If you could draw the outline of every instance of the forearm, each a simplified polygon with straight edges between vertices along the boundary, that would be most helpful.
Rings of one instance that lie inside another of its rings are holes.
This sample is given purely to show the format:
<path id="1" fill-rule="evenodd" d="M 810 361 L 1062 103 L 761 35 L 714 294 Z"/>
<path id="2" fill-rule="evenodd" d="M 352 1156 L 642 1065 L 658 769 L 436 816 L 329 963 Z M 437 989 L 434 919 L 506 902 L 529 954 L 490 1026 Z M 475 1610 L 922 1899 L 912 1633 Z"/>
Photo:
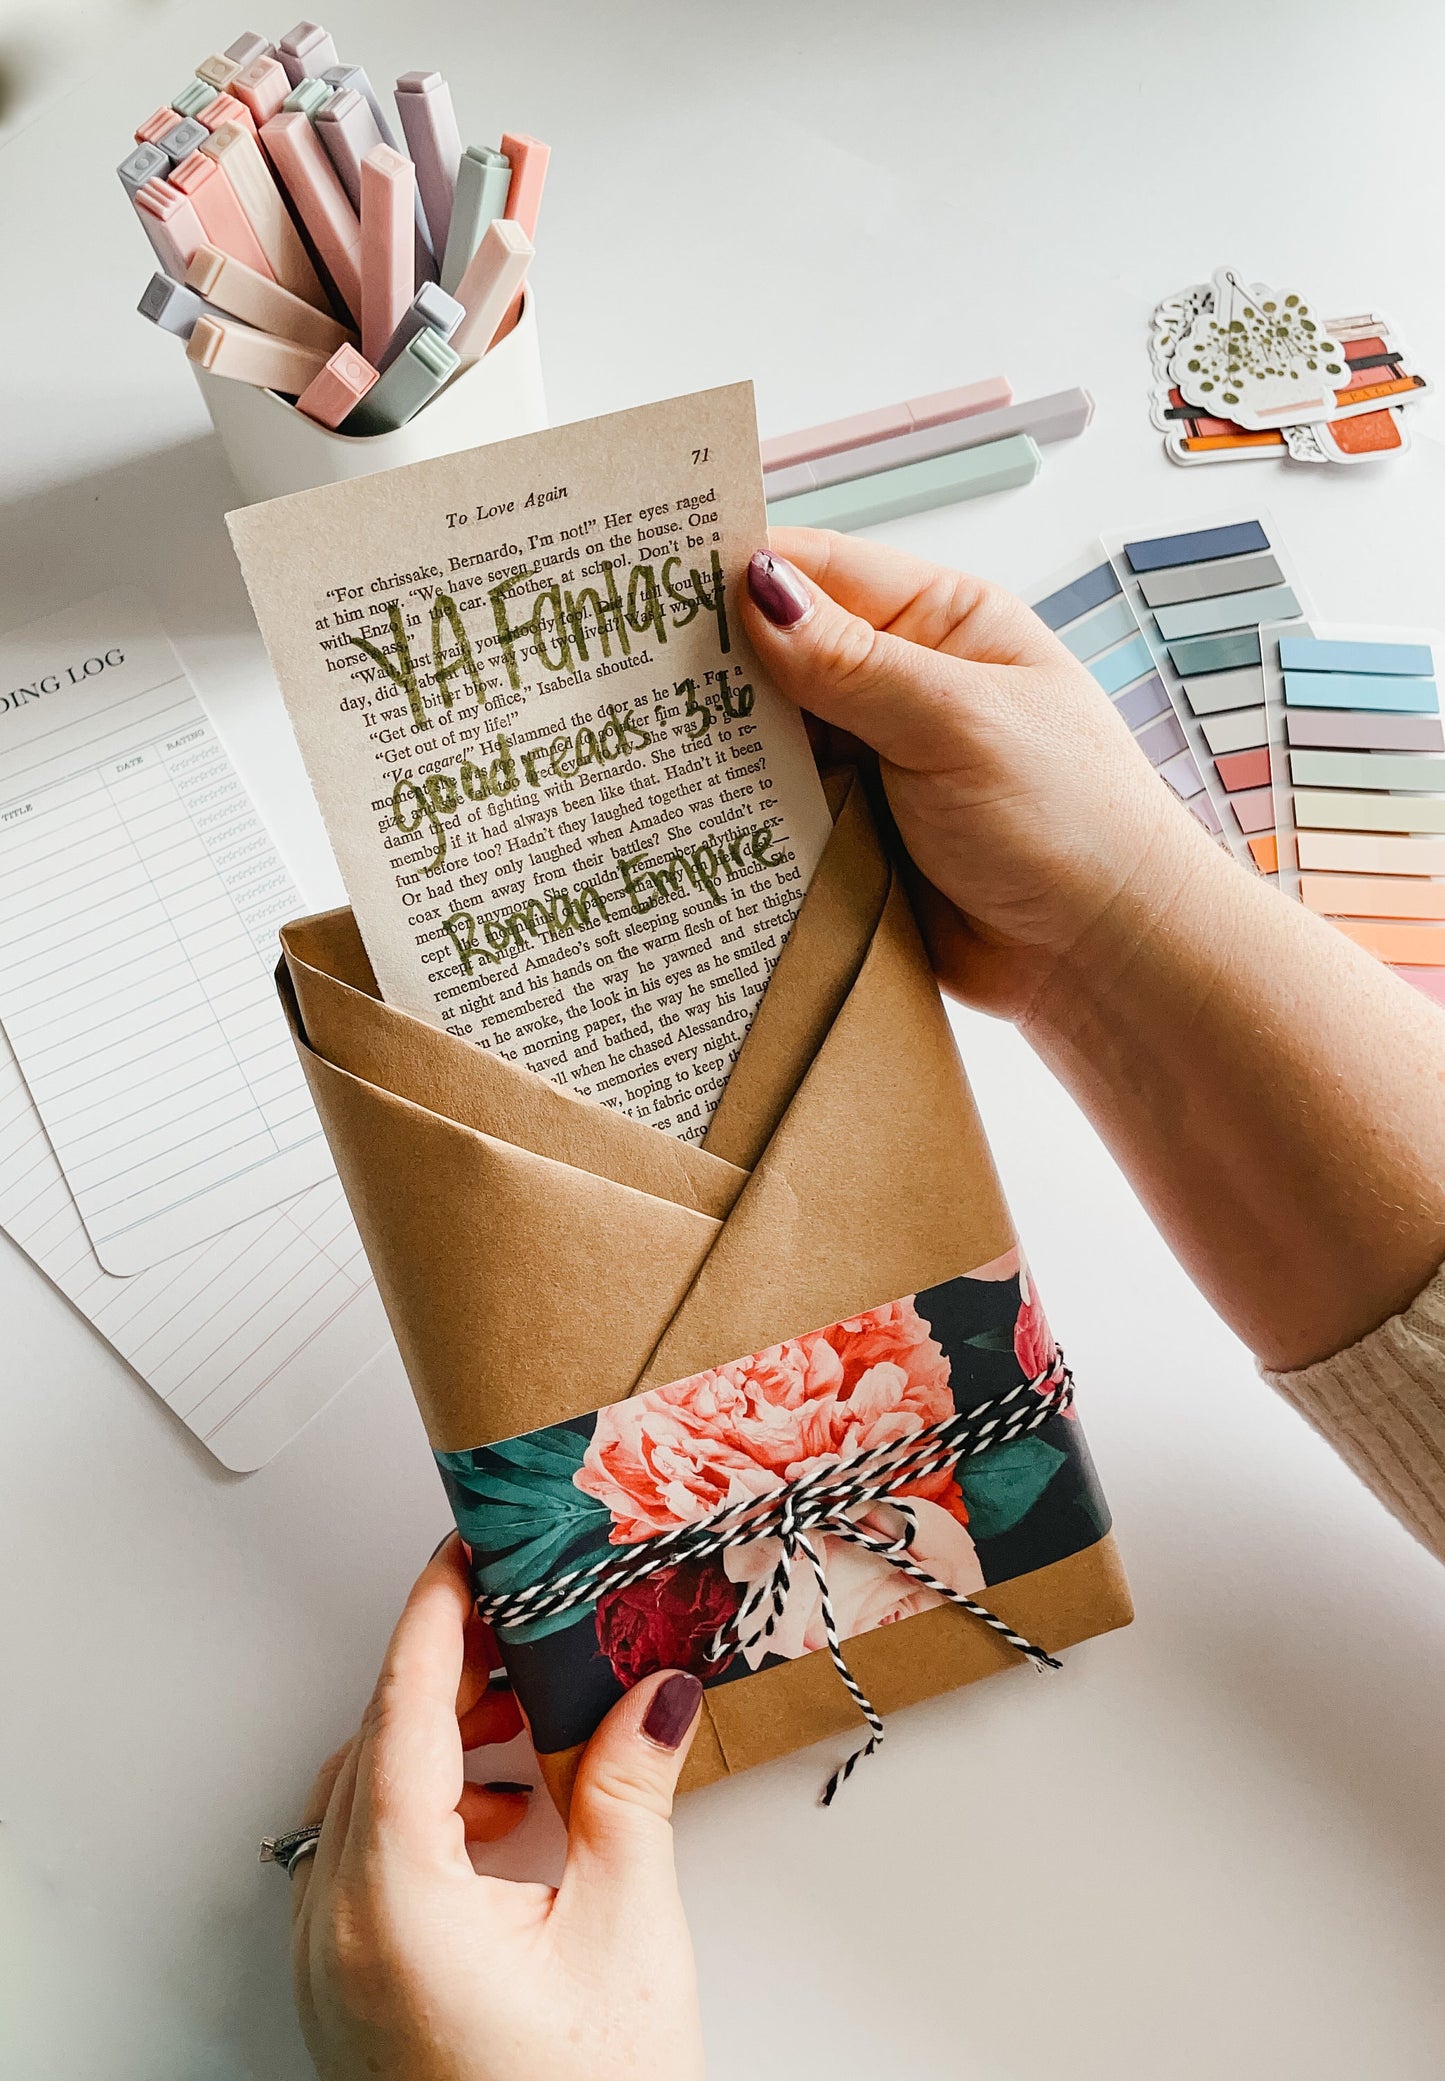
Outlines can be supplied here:
<path id="1" fill-rule="evenodd" d="M 1167 818 L 1132 884 L 1050 977 L 1023 1023 L 1030 1041 L 1084 1107 L 1172 1247 L 1211 1302 L 1268 1366 L 1299 1367 L 1340 1349 L 1410 1302 L 1445 1255 L 1445 1019 L 1349 941 L 1234 865 L 1178 817 Z"/>

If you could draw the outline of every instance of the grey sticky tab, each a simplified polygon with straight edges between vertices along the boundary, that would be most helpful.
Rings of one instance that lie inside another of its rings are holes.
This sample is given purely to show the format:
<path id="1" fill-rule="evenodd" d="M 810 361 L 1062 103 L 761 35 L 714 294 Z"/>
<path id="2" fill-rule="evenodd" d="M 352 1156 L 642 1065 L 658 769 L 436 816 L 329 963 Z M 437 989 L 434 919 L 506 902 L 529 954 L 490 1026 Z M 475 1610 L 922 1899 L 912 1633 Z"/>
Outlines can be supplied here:
<path id="1" fill-rule="evenodd" d="M 142 143 L 117 168 L 118 176 L 129 194 L 133 195 L 147 180 L 167 174 L 172 163 L 167 154 L 158 144 Z"/>
<path id="2" fill-rule="evenodd" d="M 160 147 L 167 156 L 172 166 L 178 164 L 205 143 L 210 134 L 202 123 L 194 119 L 188 119 L 181 122 L 160 140 Z"/>
<path id="3" fill-rule="evenodd" d="M 156 273 L 151 278 L 137 306 L 139 313 L 154 322 L 159 328 L 184 340 L 189 340 L 198 318 L 212 313 L 212 307 L 194 291 L 162 273 Z"/>

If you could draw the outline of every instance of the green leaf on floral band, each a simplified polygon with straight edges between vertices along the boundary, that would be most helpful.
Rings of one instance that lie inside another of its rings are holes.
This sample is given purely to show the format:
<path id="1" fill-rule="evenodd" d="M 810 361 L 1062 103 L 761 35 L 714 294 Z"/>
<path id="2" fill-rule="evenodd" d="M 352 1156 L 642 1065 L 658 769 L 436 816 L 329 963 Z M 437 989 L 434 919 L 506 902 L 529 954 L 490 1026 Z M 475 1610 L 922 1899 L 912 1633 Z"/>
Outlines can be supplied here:
<path id="1" fill-rule="evenodd" d="M 968 1346 L 992 1352 L 1012 1353 L 1015 1349 L 1013 1328 L 993 1328 L 968 1337 L 964 1341 Z"/>
<path id="2" fill-rule="evenodd" d="M 606 1544 L 612 1521 L 606 1506 L 576 1486 L 573 1478 L 584 1457 L 588 1441 L 575 1432 L 564 1430 L 509 1440 L 471 1452 L 436 1455 L 459 1528 L 483 1574 L 498 1570 L 498 1580 L 487 1587 L 502 1591 L 522 1586 L 575 1544 L 590 1550 Z"/>
<path id="3" fill-rule="evenodd" d="M 976 1540 L 993 1538 L 1013 1528 L 1032 1508 L 1065 1460 L 1066 1455 L 1037 1436 L 1028 1436 L 998 1446 L 960 1463 L 956 1471 L 969 1517 L 969 1531 Z"/>

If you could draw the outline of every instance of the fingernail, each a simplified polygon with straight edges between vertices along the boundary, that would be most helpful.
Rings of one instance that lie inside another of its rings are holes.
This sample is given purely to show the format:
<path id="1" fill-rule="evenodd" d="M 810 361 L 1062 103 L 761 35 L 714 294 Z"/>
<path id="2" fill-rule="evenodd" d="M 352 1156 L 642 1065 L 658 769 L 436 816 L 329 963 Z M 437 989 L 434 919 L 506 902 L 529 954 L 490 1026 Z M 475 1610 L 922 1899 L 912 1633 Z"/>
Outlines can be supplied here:
<path id="1" fill-rule="evenodd" d="M 447 1531 L 430 1554 L 428 1564 L 439 1555 L 455 1535 L 454 1528 Z"/>
<path id="2" fill-rule="evenodd" d="M 530 1795 L 533 1788 L 528 1784 L 509 1781 L 492 1781 L 485 1784 L 483 1789 L 491 1793 L 502 1795 Z"/>
<path id="3" fill-rule="evenodd" d="M 680 1671 L 668 1677 L 655 1693 L 649 1705 L 641 1727 L 643 1735 L 665 1749 L 674 1750 L 679 1747 L 697 1715 L 704 1688 L 696 1676 Z"/>
<path id="4" fill-rule="evenodd" d="M 790 562 L 769 552 L 759 551 L 750 558 L 747 575 L 748 587 L 752 598 L 769 621 L 779 628 L 792 629 L 806 621 L 813 612 L 816 604 L 801 573 Z"/>

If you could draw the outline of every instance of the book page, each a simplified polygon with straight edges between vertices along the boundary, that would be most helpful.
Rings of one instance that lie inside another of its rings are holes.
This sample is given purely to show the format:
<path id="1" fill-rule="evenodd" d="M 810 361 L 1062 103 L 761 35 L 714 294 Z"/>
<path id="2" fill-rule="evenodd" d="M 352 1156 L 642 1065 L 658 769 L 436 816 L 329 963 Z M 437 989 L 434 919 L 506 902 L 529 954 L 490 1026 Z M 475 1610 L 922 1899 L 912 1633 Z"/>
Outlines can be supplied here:
<path id="1" fill-rule="evenodd" d="M 300 907 L 292 880 L 144 595 L 120 589 L 0 638 L 0 1016 L 100 1264 L 113 1274 L 135 1274 L 329 1177 L 332 1166 L 271 982 L 277 925 Z"/>
<path id="2" fill-rule="evenodd" d="M 768 540 L 750 384 L 704 392 L 277 500 L 229 516 L 247 583 L 383 996 L 458 1036 L 690 1141 L 701 1141 L 827 838 L 829 817 L 799 714 L 762 678 L 737 611 L 748 557 Z"/>

